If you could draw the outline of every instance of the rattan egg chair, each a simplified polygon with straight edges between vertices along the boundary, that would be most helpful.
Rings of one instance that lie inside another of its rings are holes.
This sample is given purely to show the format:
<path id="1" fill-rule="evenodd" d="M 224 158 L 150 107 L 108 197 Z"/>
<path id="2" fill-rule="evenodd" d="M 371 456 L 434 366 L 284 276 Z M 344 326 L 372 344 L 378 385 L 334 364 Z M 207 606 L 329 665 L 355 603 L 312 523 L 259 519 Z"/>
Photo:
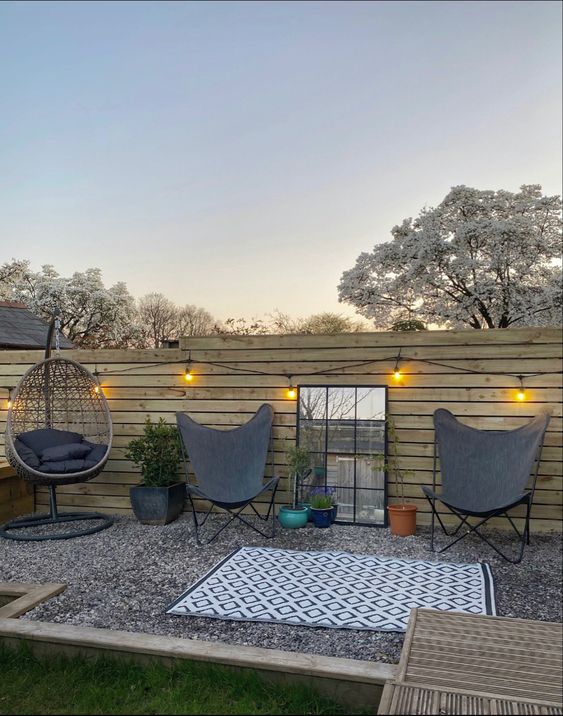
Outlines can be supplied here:
<path id="1" fill-rule="evenodd" d="M 5 449 L 7 459 L 20 477 L 36 484 L 49 486 L 50 512 L 12 520 L 0 527 L 0 536 L 11 539 L 39 541 L 49 539 L 64 539 L 96 533 L 112 525 L 114 521 L 105 514 L 90 512 L 57 512 L 56 486 L 88 481 L 99 474 L 107 462 L 112 440 L 112 422 L 107 402 L 96 378 L 78 362 L 58 355 L 50 357 L 53 326 L 57 328 L 57 348 L 59 319 L 52 321 L 49 331 L 44 359 L 25 373 L 12 395 L 12 402 L 8 412 L 5 434 Z M 96 524 L 80 530 L 62 530 L 50 529 L 33 533 L 29 528 L 70 523 L 85 520 L 95 520 Z"/>

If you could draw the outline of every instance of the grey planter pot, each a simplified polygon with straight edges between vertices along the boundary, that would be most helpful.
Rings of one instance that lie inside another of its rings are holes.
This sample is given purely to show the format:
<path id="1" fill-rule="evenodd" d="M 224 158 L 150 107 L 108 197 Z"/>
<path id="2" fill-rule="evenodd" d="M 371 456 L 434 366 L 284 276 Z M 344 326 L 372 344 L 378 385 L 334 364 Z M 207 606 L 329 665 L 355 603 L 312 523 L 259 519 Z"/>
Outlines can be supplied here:
<path id="1" fill-rule="evenodd" d="M 186 494 L 185 483 L 181 482 L 165 487 L 134 486 L 130 488 L 130 498 L 133 511 L 136 517 L 142 524 L 157 525 L 164 525 L 176 519 L 182 511 Z"/>

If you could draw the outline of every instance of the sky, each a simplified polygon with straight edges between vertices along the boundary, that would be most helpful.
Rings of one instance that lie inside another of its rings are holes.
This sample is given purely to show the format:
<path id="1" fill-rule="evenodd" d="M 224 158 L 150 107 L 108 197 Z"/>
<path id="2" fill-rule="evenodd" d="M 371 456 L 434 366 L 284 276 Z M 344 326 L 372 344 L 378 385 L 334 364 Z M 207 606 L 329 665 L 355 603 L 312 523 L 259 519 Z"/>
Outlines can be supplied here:
<path id="1" fill-rule="evenodd" d="M 561 194 L 561 2 L 351 2 L 0 2 L 0 264 L 12 258 L 29 259 L 35 271 L 48 262 L 64 276 L 98 266 L 107 286 L 123 280 L 135 297 L 159 291 L 177 303 L 201 305 L 217 317 L 262 317 L 276 310 L 298 317 L 329 310 L 353 317 L 354 309 L 338 302 L 337 288 L 342 272 L 352 267 L 358 255 L 391 238 L 391 227 L 441 201 L 453 185 L 516 191 L 523 184 L 541 184 L 546 194 Z"/>

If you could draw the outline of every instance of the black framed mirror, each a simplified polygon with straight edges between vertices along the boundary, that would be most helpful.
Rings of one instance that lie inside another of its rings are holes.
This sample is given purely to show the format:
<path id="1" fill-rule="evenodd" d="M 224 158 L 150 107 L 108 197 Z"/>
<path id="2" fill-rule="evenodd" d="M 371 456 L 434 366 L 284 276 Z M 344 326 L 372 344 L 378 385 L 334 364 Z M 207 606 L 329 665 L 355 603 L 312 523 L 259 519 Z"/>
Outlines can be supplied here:
<path id="1" fill-rule="evenodd" d="M 299 386 L 297 406 L 297 444 L 308 449 L 311 455 L 312 473 L 302 490 L 302 498 L 305 502 L 308 491 L 314 487 L 327 486 L 335 488 L 338 505 L 338 522 L 352 524 L 387 526 L 387 490 L 384 465 L 386 461 L 387 447 L 386 415 L 387 409 L 387 386 L 349 386 L 307 385 Z"/>

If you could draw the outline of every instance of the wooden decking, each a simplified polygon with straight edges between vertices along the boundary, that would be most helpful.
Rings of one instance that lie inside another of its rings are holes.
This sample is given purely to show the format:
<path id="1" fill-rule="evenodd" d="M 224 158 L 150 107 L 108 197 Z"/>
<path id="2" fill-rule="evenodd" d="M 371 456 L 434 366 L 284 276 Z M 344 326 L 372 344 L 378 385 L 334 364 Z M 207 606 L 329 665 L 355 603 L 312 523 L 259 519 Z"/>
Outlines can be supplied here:
<path id="1" fill-rule="evenodd" d="M 535 621 L 483 616 L 420 609 L 412 611 L 396 678 L 385 686 L 378 714 L 563 714 L 563 632 L 561 624 Z"/>

